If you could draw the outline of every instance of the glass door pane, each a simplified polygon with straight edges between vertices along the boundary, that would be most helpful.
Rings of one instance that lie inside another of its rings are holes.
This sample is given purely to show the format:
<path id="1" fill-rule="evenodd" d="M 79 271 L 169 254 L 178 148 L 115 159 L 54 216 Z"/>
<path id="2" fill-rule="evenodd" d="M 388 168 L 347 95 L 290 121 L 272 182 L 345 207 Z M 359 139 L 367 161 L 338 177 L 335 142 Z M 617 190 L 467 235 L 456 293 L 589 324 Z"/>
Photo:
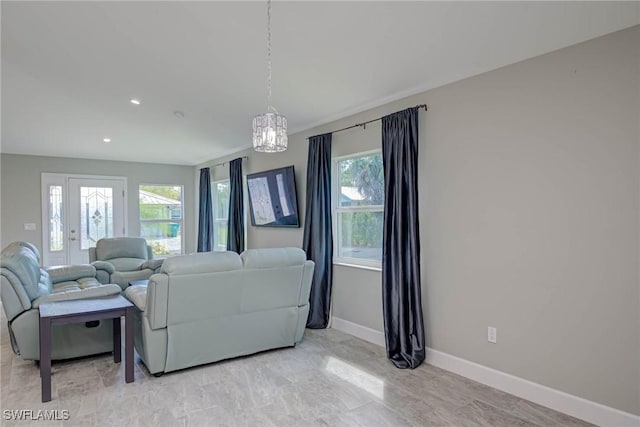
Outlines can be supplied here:
<path id="1" fill-rule="evenodd" d="M 69 178 L 69 207 L 70 211 L 67 215 L 69 222 L 68 238 L 69 264 L 80 264 L 89 262 L 89 248 L 94 247 L 99 239 L 103 238 L 124 236 L 126 232 L 124 225 L 125 205 L 125 181 L 120 179 Z"/>
<path id="2" fill-rule="evenodd" d="M 64 251 L 64 237 L 63 198 L 63 191 L 61 185 L 49 185 L 49 251 L 52 252 Z"/>
<path id="3" fill-rule="evenodd" d="M 113 237 L 113 189 L 108 187 L 91 187 L 81 186 L 80 191 L 80 201 L 81 223 L 80 229 L 81 245 L 81 251 L 94 246 L 99 239 Z"/>

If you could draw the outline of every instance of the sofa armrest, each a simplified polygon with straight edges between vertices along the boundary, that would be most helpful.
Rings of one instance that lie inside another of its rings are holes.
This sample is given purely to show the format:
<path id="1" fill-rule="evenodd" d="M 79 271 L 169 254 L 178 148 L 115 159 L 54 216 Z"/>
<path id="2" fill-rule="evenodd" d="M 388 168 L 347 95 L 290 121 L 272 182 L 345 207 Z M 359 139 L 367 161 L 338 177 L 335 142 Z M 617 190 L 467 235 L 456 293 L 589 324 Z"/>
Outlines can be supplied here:
<path id="1" fill-rule="evenodd" d="M 303 306 L 309 304 L 309 300 L 311 287 L 312 282 L 315 268 L 315 264 L 312 260 L 308 260 L 304 262 L 303 272 L 303 276 L 300 291 L 299 301 L 298 302 L 299 306 Z"/>
<path id="2" fill-rule="evenodd" d="M 116 270 L 114 266 L 110 262 L 104 261 L 95 261 L 90 264 L 97 270 L 103 270 L 110 274 L 114 273 Z"/>
<path id="3" fill-rule="evenodd" d="M 1 268 L 0 283 L 0 296 L 7 320 L 11 321 L 22 312 L 31 309 L 31 301 L 28 295 L 24 289 L 19 279 L 10 271 L 4 268 Z"/>
<path id="4" fill-rule="evenodd" d="M 130 300 L 141 312 L 144 312 L 146 308 L 147 288 L 148 285 L 134 285 L 128 287 L 124 292 L 126 298 Z"/>
<path id="5" fill-rule="evenodd" d="M 74 265 L 58 266 L 45 268 L 45 271 L 48 273 L 52 283 L 57 283 L 65 281 L 74 281 L 81 278 L 94 277 L 96 276 L 96 269 L 93 265 L 85 264 L 83 265 Z"/>
<path id="6" fill-rule="evenodd" d="M 146 261 L 142 264 L 141 269 L 150 269 L 155 272 L 161 267 L 164 261 L 164 259 L 152 259 L 147 261 Z"/>
<path id="7" fill-rule="evenodd" d="M 107 284 L 105 285 L 81 289 L 75 289 L 64 292 L 57 292 L 40 297 L 33 301 L 33 308 L 38 308 L 41 303 L 46 302 L 63 301 L 96 298 L 119 294 L 121 290 L 120 286 L 113 284 Z"/>
<path id="8" fill-rule="evenodd" d="M 164 274 L 155 274 L 150 277 L 147 286 L 146 299 L 144 315 L 148 320 L 150 326 L 152 330 L 166 328 L 167 326 L 168 298 L 168 276 Z"/>

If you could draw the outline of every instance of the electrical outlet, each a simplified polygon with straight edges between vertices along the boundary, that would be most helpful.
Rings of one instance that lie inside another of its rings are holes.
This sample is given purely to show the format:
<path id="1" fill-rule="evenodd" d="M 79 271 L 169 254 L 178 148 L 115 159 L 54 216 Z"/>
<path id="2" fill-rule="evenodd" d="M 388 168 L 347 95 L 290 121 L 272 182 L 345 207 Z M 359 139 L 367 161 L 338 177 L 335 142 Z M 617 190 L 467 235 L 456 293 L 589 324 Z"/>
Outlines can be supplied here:
<path id="1" fill-rule="evenodd" d="M 27 231 L 35 231 L 36 229 L 36 224 L 34 223 L 24 223 L 24 230 Z"/>
<path id="2" fill-rule="evenodd" d="M 494 327 L 488 327 L 488 341 L 492 343 L 497 343 L 497 329 Z"/>

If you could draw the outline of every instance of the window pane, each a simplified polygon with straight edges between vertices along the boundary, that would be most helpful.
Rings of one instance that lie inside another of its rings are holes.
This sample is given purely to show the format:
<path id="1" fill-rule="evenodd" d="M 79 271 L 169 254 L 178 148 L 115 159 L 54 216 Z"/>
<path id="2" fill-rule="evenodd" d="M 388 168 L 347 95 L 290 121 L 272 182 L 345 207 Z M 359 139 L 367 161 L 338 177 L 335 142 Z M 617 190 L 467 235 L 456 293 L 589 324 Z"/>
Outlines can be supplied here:
<path id="1" fill-rule="evenodd" d="M 383 219 L 383 212 L 338 212 L 338 228 L 339 238 L 338 257 L 342 257 L 368 259 L 382 261 L 382 241 Z"/>
<path id="2" fill-rule="evenodd" d="M 382 157 L 380 153 L 370 155 L 342 160 L 338 162 L 338 174 L 340 189 L 340 196 L 339 203 L 340 207 L 354 206 L 383 205 L 384 199 L 384 183 Z"/>
<path id="3" fill-rule="evenodd" d="M 99 239 L 113 237 L 113 205 L 112 188 L 92 187 L 80 186 L 81 197 L 80 201 L 81 217 L 81 228 L 80 232 L 81 242 L 81 249 L 84 250 L 94 246 Z"/>
<path id="4" fill-rule="evenodd" d="M 140 235 L 145 238 L 153 250 L 154 256 L 164 256 L 180 254 L 182 250 L 181 239 L 183 211 L 182 200 L 182 186 L 164 185 L 140 185 L 139 190 L 139 206 L 141 222 L 140 227 Z"/>
<path id="5" fill-rule="evenodd" d="M 228 222 L 225 220 L 221 221 L 214 221 L 214 251 L 226 251 L 227 249 Z"/>
<path id="6" fill-rule="evenodd" d="M 166 256 L 169 255 L 176 255 L 181 253 L 181 223 L 175 222 L 146 221 L 141 223 L 141 237 L 145 238 L 148 244 L 152 247 L 154 255 Z"/>
<path id="7" fill-rule="evenodd" d="M 182 220 L 182 186 L 163 186 L 141 185 L 139 189 L 140 219 L 167 219 Z"/>
<path id="8" fill-rule="evenodd" d="M 56 185 L 51 185 L 49 188 L 49 219 L 50 225 L 49 229 L 50 233 L 50 252 L 61 251 L 64 249 L 63 230 L 63 215 L 62 192 L 62 186 Z"/>
<path id="9" fill-rule="evenodd" d="M 228 219 L 229 200 L 230 186 L 229 181 L 223 181 L 221 182 L 216 182 L 214 190 L 216 193 L 214 196 L 215 205 L 213 215 L 214 213 L 214 219 Z M 225 241 L 225 248 L 226 246 L 226 239 Z"/>
<path id="10" fill-rule="evenodd" d="M 212 194 L 213 202 L 213 214 L 214 222 L 213 226 L 214 240 L 214 251 L 226 251 L 227 247 L 229 198 L 230 194 L 230 184 L 229 180 L 213 182 Z"/>

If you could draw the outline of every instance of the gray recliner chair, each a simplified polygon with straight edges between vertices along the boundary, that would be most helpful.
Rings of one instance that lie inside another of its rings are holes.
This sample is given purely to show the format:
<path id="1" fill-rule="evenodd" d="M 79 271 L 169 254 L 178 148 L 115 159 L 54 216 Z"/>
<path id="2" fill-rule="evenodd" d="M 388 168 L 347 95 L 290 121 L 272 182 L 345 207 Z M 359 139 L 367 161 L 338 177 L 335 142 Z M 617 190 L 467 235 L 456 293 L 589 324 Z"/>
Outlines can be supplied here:
<path id="1" fill-rule="evenodd" d="M 111 283 L 118 284 L 122 289 L 126 289 L 129 282 L 148 279 L 153 274 L 159 271 L 164 259 L 153 259 L 153 251 L 144 238 L 124 237 L 98 239 L 95 248 L 89 248 L 89 256 L 91 264 L 96 268 L 96 279 L 102 283 Z"/>

